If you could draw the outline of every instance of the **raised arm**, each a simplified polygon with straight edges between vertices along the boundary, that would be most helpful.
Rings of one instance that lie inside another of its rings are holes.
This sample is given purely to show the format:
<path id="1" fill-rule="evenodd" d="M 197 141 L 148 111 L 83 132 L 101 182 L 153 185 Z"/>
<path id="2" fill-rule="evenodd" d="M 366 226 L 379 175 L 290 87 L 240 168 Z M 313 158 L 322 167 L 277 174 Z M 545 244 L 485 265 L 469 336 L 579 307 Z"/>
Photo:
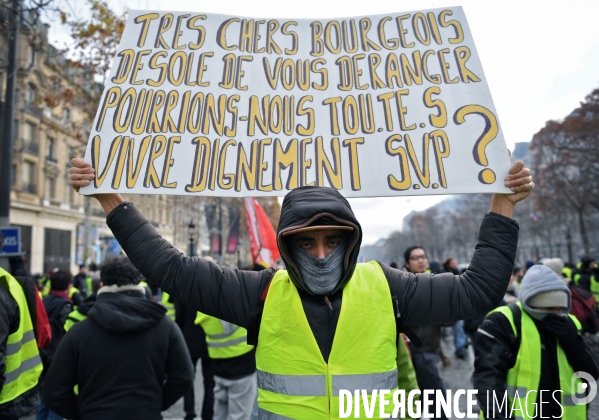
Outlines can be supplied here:
<path id="1" fill-rule="evenodd" d="M 468 269 L 461 275 L 445 273 L 435 275 L 428 273 L 416 274 L 404 272 L 381 264 L 393 292 L 399 299 L 400 311 L 407 323 L 413 326 L 451 323 L 461 319 L 469 319 L 484 315 L 500 303 L 509 282 L 516 253 L 518 233 L 518 224 L 512 219 L 489 212 L 482 221 L 474 254 Z"/>
<path id="2" fill-rule="evenodd" d="M 169 242 L 162 238 L 154 227 L 132 203 L 125 202 L 119 194 L 94 195 L 107 213 L 107 224 L 129 258 L 138 270 L 147 278 L 148 282 L 156 284 L 175 298 L 194 309 L 243 327 L 247 326 L 248 315 L 254 308 L 264 288 L 274 273 L 274 269 L 265 270 L 258 272 L 234 270 L 197 257 L 187 257 L 172 246 Z M 88 185 L 94 173 L 90 165 L 78 157 L 72 160 L 71 177 L 73 185 L 76 189 L 82 186 Z"/>
<path id="3" fill-rule="evenodd" d="M 491 206 L 491 212 L 484 217 L 480 227 L 474 254 L 470 264 L 465 273 L 459 276 L 448 273 L 433 275 L 425 273 L 421 274 L 408 273 L 382 265 L 393 292 L 399 299 L 400 310 L 405 318 L 405 322 L 411 325 L 443 324 L 484 315 L 499 304 L 508 285 L 516 254 L 519 227 L 516 221 L 511 219 L 515 204 L 529 196 L 535 187 L 529 171 L 520 160 L 512 165 L 509 176 L 505 180 L 505 186 L 513 190 L 515 194 L 494 194 Z"/>

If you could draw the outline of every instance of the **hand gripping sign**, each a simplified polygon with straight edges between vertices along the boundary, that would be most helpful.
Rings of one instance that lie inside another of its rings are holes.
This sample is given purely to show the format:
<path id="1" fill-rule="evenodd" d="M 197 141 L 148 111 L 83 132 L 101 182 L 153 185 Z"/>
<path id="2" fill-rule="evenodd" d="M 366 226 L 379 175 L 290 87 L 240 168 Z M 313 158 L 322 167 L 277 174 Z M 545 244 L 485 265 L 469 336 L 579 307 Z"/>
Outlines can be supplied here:
<path id="1" fill-rule="evenodd" d="M 502 185 L 509 168 L 508 152 L 482 68 L 463 10 L 459 7 L 349 18 L 304 20 L 253 18 L 200 13 L 131 11 L 92 127 L 85 157 L 97 171 L 93 184 L 80 190 L 85 194 L 117 192 L 153 194 L 197 194 L 219 196 L 282 196 L 295 187 L 308 185 L 329 186 L 340 190 L 346 197 L 511 192 Z"/>

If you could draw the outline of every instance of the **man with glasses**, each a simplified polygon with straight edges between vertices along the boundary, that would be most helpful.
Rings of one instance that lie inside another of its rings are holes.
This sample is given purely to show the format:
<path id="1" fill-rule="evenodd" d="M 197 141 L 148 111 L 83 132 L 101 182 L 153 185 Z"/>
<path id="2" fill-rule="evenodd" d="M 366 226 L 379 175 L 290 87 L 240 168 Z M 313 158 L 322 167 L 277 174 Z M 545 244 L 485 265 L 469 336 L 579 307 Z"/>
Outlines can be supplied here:
<path id="1" fill-rule="evenodd" d="M 439 390 L 445 395 L 445 389 L 439 368 L 441 347 L 440 348 L 441 336 L 441 325 L 427 325 L 425 326 L 412 327 L 414 334 L 422 341 L 422 346 L 416 346 L 412 341 L 410 344 L 412 355 L 412 360 L 416 374 L 418 384 L 421 389 L 430 389 Z M 404 266 L 408 272 L 416 274 L 430 272 L 429 267 L 429 262 L 425 251 L 422 246 L 411 246 L 404 251 Z M 441 410 L 441 418 L 446 419 Z M 436 407 L 436 402 L 431 407 Z"/>

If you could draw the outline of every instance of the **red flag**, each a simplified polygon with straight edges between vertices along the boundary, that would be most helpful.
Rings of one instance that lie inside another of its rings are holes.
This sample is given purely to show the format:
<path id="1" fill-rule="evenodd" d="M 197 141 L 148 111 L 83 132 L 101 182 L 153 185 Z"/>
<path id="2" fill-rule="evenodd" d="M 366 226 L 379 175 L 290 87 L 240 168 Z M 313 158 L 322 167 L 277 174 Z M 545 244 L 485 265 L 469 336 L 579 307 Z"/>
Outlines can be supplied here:
<path id="1" fill-rule="evenodd" d="M 276 233 L 266 214 L 258 202 L 253 198 L 245 198 L 245 205 L 251 252 L 254 265 L 264 262 L 270 266 L 274 266 L 275 261 L 281 256 L 277 246 L 276 239 Z"/>

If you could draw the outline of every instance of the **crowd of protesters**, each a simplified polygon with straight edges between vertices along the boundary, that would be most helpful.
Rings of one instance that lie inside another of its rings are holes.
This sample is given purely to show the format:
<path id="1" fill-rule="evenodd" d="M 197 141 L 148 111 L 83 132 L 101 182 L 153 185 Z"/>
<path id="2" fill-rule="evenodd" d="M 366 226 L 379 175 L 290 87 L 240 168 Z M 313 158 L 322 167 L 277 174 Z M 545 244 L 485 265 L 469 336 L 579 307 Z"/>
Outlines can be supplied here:
<path id="1" fill-rule="evenodd" d="M 82 267 L 74 278 L 67 270 L 56 270 L 37 280 L 0 271 L 2 310 L 0 361 L 0 419 L 14 419 L 37 409 L 37 419 L 160 419 L 163 411 L 183 397 L 186 419 L 233 419 L 338 418 L 339 403 L 333 389 L 371 389 L 376 382 L 380 388 L 446 390 L 439 367 L 450 362 L 440 343 L 444 328 L 453 328 L 456 358 L 468 358 L 467 346 L 474 346 L 473 386 L 478 392 L 481 417 L 508 418 L 483 395 L 486 391 L 505 392 L 511 402 L 529 408 L 546 402 L 546 414 L 575 419 L 586 418 L 588 405 L 576 403 L 583 378 L 570 381 L 574 372 L 585 371 L 593 381 L 599 377 L 599 355 L 586 337 L 596 332 L 599 286 L 596 261 L 585 257 L 574 268 L 554 258 L 526 264 L 525 268 L 514 267 L 519 224 L 511 218 L 514 205 L 535 189 L 529 172 L 520 161 L 515 163 L 505 184 L 516 194 L 494 196 L 490 211 L 482 220 L 476 249 L 466 269 L 460 271 L 455 257 L 433 264 L 422 246 L 414 245 L 405 250 L 403 264 L 375 262 L 357 264 L 362 234 L 361 227 L 345 198 L 331 188 L 305 187 L 294 190 L 284 199 L 276 238 L 286 270 L 265 267 L 243 271 L 219 266 L 208 258 L 187 257 L 167 243 L 134 205 L 115 194 L 96 196 L 107 214 L 107 223 L 128 257 L 114 257 L 98 267 Z M 94 169 L 79 159 L 74 159 L 71 178 L 75 187 L 88 184 Z M 200 360 L 204 382 L 203 409 L 196 413 L 193 386 L 196 366 Z M 539 399 L 523 397 L 523 391 L 537 393 Z M 544 402 L 543 391 L 554 396 Z"/>

